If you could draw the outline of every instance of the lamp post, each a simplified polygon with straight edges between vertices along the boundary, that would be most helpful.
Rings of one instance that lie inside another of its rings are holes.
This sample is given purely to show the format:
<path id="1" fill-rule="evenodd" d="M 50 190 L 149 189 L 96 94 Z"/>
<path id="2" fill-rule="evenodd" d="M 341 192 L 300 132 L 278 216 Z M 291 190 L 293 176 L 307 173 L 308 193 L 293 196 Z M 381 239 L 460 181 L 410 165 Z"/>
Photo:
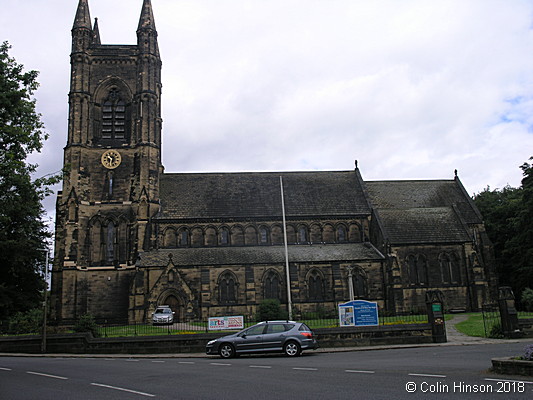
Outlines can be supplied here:
<path id="1" fill-rule="evenodd" d="M 48 287 L 48 281 L 49 253 L 49 249 L 38 249 L 46 253 L 45 265 L 45 271 L 44 275 L 45 281 L 44 300 L 43 305 L 43 328 L 42 333 L 41 352 L 46 354 L 46 342 L 47 320 L 47 309 Z"/>

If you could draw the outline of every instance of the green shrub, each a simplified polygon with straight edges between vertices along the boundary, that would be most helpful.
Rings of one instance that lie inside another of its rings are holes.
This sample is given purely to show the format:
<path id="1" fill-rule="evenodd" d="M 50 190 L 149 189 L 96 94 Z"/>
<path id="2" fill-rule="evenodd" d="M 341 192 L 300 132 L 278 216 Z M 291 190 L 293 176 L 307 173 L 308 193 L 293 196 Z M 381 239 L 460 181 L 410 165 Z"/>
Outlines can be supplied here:
<path id="1" fill-rule="evenodd" d="M 265 299 L 259 304 L 258 311 L 258 319 L 262 321 L 275 320 L 280 320 L 287 319 L 287 312 L 281 308 L 280 302 L 275 299 Z"/>
<path id="2" fill-rule="evenodd" d="M 74 332 L 78 332 L 80 333 L 84 332 L 88 332 L 92 333 L 93 337 L 99 337 L 99 328 L 95 321 L 94 317 L 90 314 L 85 314 L 79 318 L 77 322 L 73 328 Z"/>
<path id="3" fill-rule="evenodd" d="M 8 333 L 13 334 L 34 334 L 42 332 L 43 320 L 43 313 L 42 309 L 38 308 L 34 308 L 26 312 L 20 312 L 16 314 L 9 320 L 9 324 Z"/>
<path id="4" fill-rule="evenodd" d="M 521 301 L 527 312 L 528 311 L 533 311 L 533 289 L 529 288 L 525 288 L 522 292 L 521 297 Z"/>

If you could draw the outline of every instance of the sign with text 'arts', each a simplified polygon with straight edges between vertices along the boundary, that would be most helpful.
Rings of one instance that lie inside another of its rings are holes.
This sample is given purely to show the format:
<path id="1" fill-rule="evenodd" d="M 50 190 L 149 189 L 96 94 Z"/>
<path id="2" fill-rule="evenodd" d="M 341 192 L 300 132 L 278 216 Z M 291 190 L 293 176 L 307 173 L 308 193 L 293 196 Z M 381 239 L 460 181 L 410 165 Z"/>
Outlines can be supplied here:
<path id="1" fill-rule="evenodd" d="M 231 330 L 235 329 L 235 330 L 244 328 L 244 320 L 243 316 L 226 316 L 222 317 L 213 317 L 209 318 L 208 323 L 208 330 Z"/>

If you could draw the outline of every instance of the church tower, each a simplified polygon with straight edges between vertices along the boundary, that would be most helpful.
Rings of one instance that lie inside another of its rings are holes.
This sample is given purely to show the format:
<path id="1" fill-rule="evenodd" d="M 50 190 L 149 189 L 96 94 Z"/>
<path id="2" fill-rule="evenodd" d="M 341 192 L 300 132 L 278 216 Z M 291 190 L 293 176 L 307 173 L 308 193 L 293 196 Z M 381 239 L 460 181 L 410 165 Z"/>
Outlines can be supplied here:
<path id="1" fill-rule="evenodd" d="M 138 25 L 136 45 L 106 45 L 101 43 L 97 20 L 92 24 L 87 0 L 79 0 L 72 30 L 71 79 L 69 98 L 69 116 L 67 144 L 64 150 L 64 164 L 66 168 L 62 191 L 58 196 L 56 210 L 56 249 L 53 273 L 52 296 L 57 318 L 63 320 L 74 319 L 86 313 L 101 315 L 121 315 L 127 317 L 129 282 L 139 252 L 153 248 L 156 239 L 150 228 L 150 219 L 159 209 L 159 178 L 164 169 L 161 163 L 161 62 L 151 1 L 144 0 Z"/>

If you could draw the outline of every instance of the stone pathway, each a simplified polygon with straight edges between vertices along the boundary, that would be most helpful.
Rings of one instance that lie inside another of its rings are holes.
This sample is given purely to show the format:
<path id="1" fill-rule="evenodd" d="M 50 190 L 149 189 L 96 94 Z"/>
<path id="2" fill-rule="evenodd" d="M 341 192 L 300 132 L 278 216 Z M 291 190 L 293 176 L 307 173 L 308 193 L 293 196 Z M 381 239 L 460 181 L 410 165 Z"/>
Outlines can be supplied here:
<path id="1" fill-rule="evenodd" d="M 455 325 L 468 319 L 469 316 L 464 314 L 458 314 L 454 315 L 452 319 L 446 321 L 446 331 L 447 339 L 448 343 L 454 343 L 473 344 L 480 343 L 478 344 L 489 343 L 500 343 L 503 339 L 495 339 L 480 337 L 475 337 L 466 335 L 460 332 L 456 329 Z"/>

